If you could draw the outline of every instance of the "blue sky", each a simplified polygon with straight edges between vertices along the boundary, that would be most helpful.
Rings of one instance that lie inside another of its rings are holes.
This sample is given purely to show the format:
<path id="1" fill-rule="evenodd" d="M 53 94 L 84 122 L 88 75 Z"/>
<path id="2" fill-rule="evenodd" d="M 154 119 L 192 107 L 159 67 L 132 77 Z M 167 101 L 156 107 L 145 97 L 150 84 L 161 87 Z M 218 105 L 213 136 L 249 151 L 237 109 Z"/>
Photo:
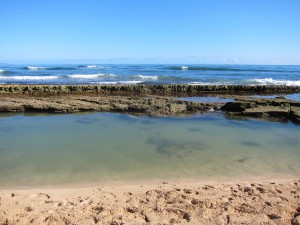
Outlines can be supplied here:
<path id="1" fill-rule="evenodd" d="M 195 0 L 63 0 L 1 0 L 0 5 L 0 61 L 15 61 L 58 62 L 87 61 L 103 63 L 204 63 L 253 64 L 300 64 L 300 0 L 294 0 L 209 0 L 205 1 Z"/>

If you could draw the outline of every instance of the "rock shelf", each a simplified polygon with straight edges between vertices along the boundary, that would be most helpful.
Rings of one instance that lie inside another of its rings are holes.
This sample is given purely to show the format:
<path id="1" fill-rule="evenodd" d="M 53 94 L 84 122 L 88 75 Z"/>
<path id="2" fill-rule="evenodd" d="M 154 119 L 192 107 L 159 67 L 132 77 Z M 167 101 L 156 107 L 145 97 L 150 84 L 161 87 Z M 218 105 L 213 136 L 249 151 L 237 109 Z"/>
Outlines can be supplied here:
<path id="1" fill-rule="evenodd" d="M 218 86 L 182 85 L 93 85 L 81 85 L 75 86 L 67 85 L 0 85 L 0 113 L 25 112 L 69 113 L 84 112 L 117 112 L 137 114 L 143 114 L 153 116 L 172 115 L 176 116 L 215 111 L 222 111 L 232 117 L 252 117 L 268 119 L 276 119 L 279 121 L 285 121 L 290 120 L 296 123 L 300 123 L 300 101 L 288 100 L 282 97 L 272 99 L 256 98 L 251 98 L 251 94 L 279 94 L 296 93 L 300 92 L 300 87 L 284 86 L 228 86 L 222 85 Z M 204 103 L 175 99 L 174 97 L 182 95 L 197 96 L 205 94 L 218 96 L 235 98 L 235 102 L 219 103 L 212 102 Z"/>

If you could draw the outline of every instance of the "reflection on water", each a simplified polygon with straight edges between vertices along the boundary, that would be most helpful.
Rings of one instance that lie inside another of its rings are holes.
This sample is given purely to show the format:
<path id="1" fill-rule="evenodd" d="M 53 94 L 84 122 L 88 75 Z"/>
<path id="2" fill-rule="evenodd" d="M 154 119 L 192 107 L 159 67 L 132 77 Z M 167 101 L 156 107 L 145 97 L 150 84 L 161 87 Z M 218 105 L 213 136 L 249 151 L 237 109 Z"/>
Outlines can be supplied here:
<path id="1" fill-rule="evenodd" d="M 27 185 L 31 186 L 46 185 L 60 185 L 68 183 L 86 183 L 116 180 L 137 180 L 177 178 L 202 178 L 223 176 L 228 177 L 252 175 L 278 175 L 283 174 L 298 175 L 300 171 L 300 127 L 290 123 L 276 123 L 254 120 L 229 120 L 220 114 L 206 114 L 185 118 L 133 116 L 124 114 L 106 113 L 96 113 L 94 114 L 74 114 L 70 115 L 34 116 L 19 115 L 8 117 L 0 117 L 0 186 L 10 186 Z"/>

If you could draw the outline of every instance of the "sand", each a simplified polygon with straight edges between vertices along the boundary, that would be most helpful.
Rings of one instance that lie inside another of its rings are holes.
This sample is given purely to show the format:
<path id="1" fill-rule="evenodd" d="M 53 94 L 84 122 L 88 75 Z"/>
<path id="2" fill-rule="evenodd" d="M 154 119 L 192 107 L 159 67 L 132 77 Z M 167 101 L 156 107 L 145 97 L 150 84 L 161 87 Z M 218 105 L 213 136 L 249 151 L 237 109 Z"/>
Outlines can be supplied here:
<path id="1" fill-rule="evenodd" d="M 66 189 L 62 188 L 15 190 L 0 190 L 0 224 L 115 224 L 243 224 L 300 224 L 300 179 L 289 179 L 287 180 L 244 182 L 213 182 L 204 183 L 199 181 L 189 182 L 170 182 L 166 181 L 154 184 L 136 184 L 106 185 L 95 187 Z"/>

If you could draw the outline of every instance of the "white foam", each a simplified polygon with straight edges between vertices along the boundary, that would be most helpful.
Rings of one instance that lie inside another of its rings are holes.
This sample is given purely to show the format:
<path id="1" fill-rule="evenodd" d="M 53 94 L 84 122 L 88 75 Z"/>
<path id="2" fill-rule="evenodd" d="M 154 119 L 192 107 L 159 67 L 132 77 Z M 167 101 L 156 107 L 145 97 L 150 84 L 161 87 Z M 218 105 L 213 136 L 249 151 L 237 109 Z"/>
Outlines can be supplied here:
<path id="1" fill-rule="evenodd" d="M 0 76 L 0 80 L 48 80 L 57 79 L 60 77 L 56 76 Z"/>
<path id="2" fill-rule="evenodd" d="M 104 74 L 75 74 L 73 75 L 68 75 L 69 78 L 82 79 L 88 79 L 99 78 L 100 76 L 104 76 Z"/>
<path id="3" fill-rule="evenodd" d="M 203 82 L 191 82 L 187 84 L 190 85 L 221 85 L 221 83 L 217 83 Z"/>
<path id="4" fill-rule="evenodd" d="M 144 82 L 142 81 L 120 81 L 117 83 L 124 84 L 136 84 Z"/>
<path id="5" fill-rule="evenodd" d="M 109 67 L 101 66 L 93 65 L 89 65 L 85 67 L 92 69 L 98 68 L 102 69 L 111 68 Z"/>
<path id="6" fill-rule="evenodd" d="M 184 70 L 188 70 L 190 68 L 186 66 L 181 66 L 181 69 Z"/>
<path id="7" fill-rule="evenodd" d="M 92 82 L 90 83 L 97 84 L 109 84 L 107 85 L 114 84 L 136 84 L 144 82 L 142 81 L 102 81 L 104 82 L 100 81 L 102 82 Z"/>
<path id="8" fill-rule="evenodd" d="M 0 73 L 1 73 L 5 72 L 5 70 L 0 69 Z"/>
<path id="9" fill-rule="evenodd" d="M 95 65 L 88 65 L 87 68 L 97 68 L 97 66 Z"/>
<path id="10" fill-rule="evenodd" d="M 44 67 L 39 67 L 27 66 L 26 68 L 30 70 L 43 70 L 46 68 Z"/>
<path id="11" fill-rule="evenodd" d="M 230 82 L 214 82 L 216 83 L 210 82 L 191 82 L 187 84 L 190 85 L 234 85 L 234 83 Z"/>
<path id="12" fill-rule="evenodd" d="M 137 75 L 133 77 L 135 77 L 143 80 L 157 80 L 158 78 L 158 76 L 151 76 L 141 75 Z"/>
<path id="13" fill-rule="evenodd" d="M 94 79 L 102 77 L 114 77 L 117 75 L 111 74 L 104 74 L 98 73 L 96 74 L 79 74 L 67 75 L 68 78 L 79 79 Z"/>
<path id="14" fill-rule="evenodd" d="M 104 81 L 102 82 L 91 82 L 91 84 L 105 84 L 103 85 L 109 84 L 107 85 L 111 84 L 114 85 L 112 84 L 116 84 L 119 82 L 114 82 L 106 81 L 108 82 Z"/>
<path id="15" fill-rule="evenodd" d="M 300 86 L 300 80 L 295 81 L 287 80 L 275 80 L 272 78 L 263 78 L 259 79 L 254 79 L 250 81 L 253 81 L 259 84 L 264 85 L 278 85 L 295 86 Z"/>

